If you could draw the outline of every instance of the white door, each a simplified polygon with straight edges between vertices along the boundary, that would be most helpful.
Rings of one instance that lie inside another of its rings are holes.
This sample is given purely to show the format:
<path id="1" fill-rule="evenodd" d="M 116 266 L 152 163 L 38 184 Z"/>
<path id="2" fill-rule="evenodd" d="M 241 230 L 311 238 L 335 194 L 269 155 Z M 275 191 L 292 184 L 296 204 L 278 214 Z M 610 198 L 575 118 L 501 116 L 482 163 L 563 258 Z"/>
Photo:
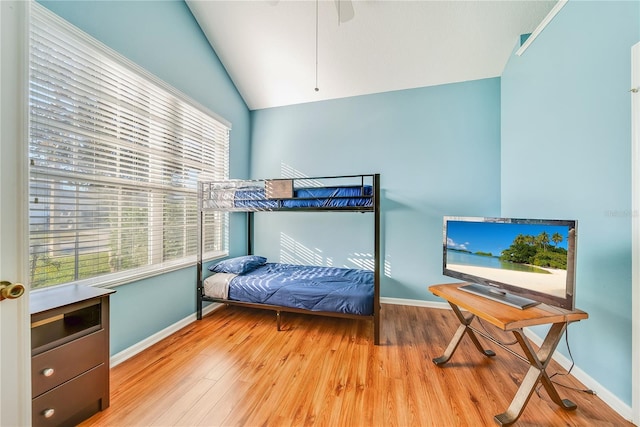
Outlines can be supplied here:
<path id="1" fill-rule="evenodd" d="M 25 183 L 26 163 L 26 141 L 24 101 L 24 93 L 26 85 L 24 69 L 25 59 L 25 29 L 27 2 L 0 0 L 0 281 L 26 283 L 27 254 L 25 241 L 27 212 Z M 31 425 L 30 348 L 28 290 L 21 298 L 0 300 L 0 427 Z"/>
<path id="2" fill-rule="evenodd" d="M 632 358 L 633 362 L 632 371 L 632 399 L 633 421 L 638 426 L 640 422 L 640 294 L 640 42 L 632 47 L 632 79 L 631 86 L 632 120 L 632 246 L 632 289 L 633 293 L 632 310 L 633 315 L 632 322 Z"/>

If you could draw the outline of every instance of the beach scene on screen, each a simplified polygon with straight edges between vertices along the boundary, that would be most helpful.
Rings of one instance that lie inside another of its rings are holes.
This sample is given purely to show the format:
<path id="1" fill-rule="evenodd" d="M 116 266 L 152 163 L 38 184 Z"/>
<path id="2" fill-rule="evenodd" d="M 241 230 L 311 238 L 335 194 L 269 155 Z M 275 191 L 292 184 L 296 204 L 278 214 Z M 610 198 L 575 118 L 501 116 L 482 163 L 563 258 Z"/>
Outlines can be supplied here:
<path id="1" fill-rule="evenodd" d="M 569 227 L 565 225 L 499 223 L 459 221 L 449 221 L 447 225 L 446 258 L 447 269 L 458 272 L 557 296 L 564 297 L 567 277 L 567 251 Z"/>

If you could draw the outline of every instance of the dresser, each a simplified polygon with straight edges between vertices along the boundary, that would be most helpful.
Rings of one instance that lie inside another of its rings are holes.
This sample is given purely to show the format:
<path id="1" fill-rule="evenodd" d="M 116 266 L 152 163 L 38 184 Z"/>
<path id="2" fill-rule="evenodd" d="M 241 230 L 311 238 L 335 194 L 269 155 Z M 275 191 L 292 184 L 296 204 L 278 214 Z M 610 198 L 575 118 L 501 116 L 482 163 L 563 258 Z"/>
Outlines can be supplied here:
<path id="1" fill-rule="evenodd" d="M 32 423 L 33 427 L 44 426 L 72 426 L 109 407 L 109 296 L 116 291 L 109 289 L 72 285 L 32 292 L 30 296 L 32 367 Z"/>

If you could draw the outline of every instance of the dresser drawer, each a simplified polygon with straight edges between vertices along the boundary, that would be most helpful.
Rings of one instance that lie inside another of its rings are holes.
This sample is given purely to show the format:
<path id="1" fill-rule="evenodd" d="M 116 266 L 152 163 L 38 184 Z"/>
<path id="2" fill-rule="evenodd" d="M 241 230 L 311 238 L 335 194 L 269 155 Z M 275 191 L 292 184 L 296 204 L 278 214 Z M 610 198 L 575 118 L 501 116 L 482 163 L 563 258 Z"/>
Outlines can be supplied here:
<path id="1" fill-rule="evenodd" d="M 34 427 L 43 426 L 73 426 L 101 410 L 107 408 L 105 397 L 108 393 L 106 386 L 109 373 L 108 367 L 103 364 L 41 395 L 33 400 L 32 409 L 32 423 Z"/>
<path id="2" fill-rule="evenodd" d="M 49 390 L 105 362 L 105 357 L 108 353 L 106 331 L 100 330 L 45 352 L 32 357 L 32 396 L 36 397 Z"/>

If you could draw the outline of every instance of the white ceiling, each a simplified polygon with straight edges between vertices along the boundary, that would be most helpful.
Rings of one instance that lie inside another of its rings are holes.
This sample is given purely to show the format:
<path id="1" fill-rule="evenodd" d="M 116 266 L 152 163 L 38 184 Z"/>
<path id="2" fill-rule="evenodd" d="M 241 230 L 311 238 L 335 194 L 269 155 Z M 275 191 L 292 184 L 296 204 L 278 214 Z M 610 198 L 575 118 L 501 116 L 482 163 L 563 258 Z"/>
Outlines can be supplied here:
<path id="1" fill-rule="evenodd" d="M 359 0 L 352 1 L 354 17 L 346 22 L 339 23 L 335 0 L 318 0 L 317 73 L 318 92 L 316 88 L 316 0 L 310 0 L 186 0 L 188 6 L 250 109 L 259 109 L 493 77 L 500 75 L 521 34 L 532 33 L 557 1 L 525 0 L 421 1 Z M 342 7 L 349 6 L 349 0 L 336 0 Z"/>

